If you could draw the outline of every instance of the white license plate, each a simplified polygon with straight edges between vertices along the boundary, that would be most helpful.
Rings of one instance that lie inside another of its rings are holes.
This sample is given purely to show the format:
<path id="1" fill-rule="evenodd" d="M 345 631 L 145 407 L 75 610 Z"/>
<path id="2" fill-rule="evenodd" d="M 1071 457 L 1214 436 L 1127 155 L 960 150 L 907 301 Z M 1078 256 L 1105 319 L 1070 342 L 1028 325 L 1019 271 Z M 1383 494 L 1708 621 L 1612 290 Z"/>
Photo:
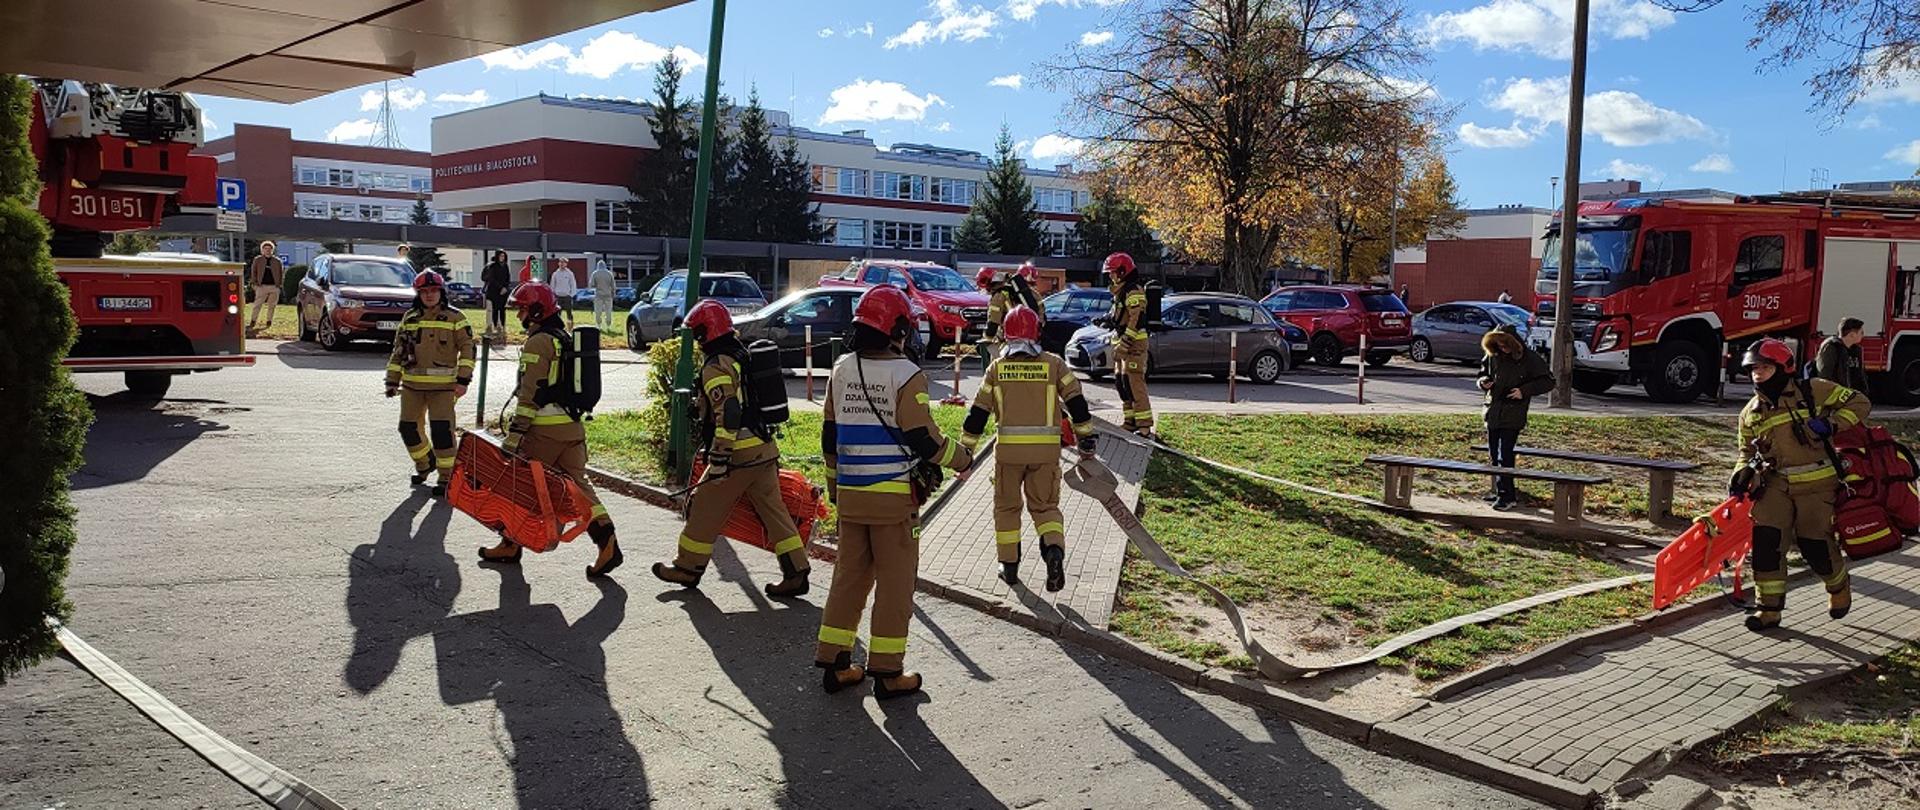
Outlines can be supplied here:
<path id="1" fill-rule="evenodd" d="M 151 311 L 153 307 L 153 299 L 149 297 L 100 297 L 98 301 L 98 308 L 104 311 Z"/>
<path id="2" fill-rule="evenodd" d="M 379 321 L 375 323 L 375 328 L 384 331 L 391 331 L 396 330 L 399 322 L 391 321 Z"/>

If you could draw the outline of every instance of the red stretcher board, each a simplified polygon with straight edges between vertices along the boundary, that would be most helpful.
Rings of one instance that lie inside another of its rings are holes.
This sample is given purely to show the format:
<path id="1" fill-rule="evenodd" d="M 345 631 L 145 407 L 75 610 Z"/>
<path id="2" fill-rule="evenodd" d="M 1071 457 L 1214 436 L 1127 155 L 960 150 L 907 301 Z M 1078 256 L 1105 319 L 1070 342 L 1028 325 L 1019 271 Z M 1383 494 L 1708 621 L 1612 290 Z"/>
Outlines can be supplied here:
<path id="1" fill-rule="evenodd" d="M 796 470 L 782 468 L 779 474 L 782 501 L 793 520 L 803 541 L 810 543 L 813 527 L 827 512 L 823 491 L 809 482 L 803 474 Z M 767 538 L 765 528 L 749 501 L 743 498 L 735 502 L 721 533 L 731 539 L 771 551 L 773 545 Z M 706 466 L 704 460 L 696 460 L 691 475 L 697 482 L 704 474 Z"/>
<path id="2" fill-rule="evenodd" d="M 545 552 L 584 533 L 591 519 L 592 504 L 578 484 L 556 470 L 523 456 L 507 453 L 489 436 L 471 430 L 464 434 L 456 452 L 456 462 L 450 477 L 447 499 L 455 509 L 470 516 L 508 540 L 537 553 Z"/>
<path id="3" fill-rule="evenodd" d="M 1652 607 L 1657 611 L 1665 608 L 1731 564 L 1735 569 L 1735 590 L 1739 590 L 1738 564 L 1750 551 L 1752 545 L 1751 500 L 1731 497 L 1698 519 L 1657 556 Z"/>

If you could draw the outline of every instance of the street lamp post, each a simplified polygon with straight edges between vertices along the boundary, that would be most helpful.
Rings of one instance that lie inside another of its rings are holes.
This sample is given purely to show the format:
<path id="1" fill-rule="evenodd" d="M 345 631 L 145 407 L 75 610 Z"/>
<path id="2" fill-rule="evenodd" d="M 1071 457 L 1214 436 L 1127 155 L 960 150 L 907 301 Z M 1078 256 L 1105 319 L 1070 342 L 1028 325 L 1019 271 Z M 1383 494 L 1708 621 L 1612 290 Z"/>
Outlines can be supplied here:
<path id="1" fill-rule="evenodd" d="M 1566 180 L 1561 212 L 1559 268 L 1554 310 L 1554 328 L 1552 338 L 1552 369 L 1556 383 L 1550 400 L 1550 407 L 1570 409 L 1573 405 L 1571 379 L 1573 371 L 1572 302 L 1576 263 L 1579 185 L 1576 181 L 1580 174 L 1589 12 L 1589 0 L 1576 0 L 1575 21 L 1567 130 L 1566 161 L 1563 176 Z"/>
<path id="2" fill-rule="evenodd" d="M 680 313 L 683 319 L 688 307 L 697 302 L 701 274 L 704 262 L 704 243 L 712 170 L 726 0 L 714 0 L 705 78 L 705 94 L 695 178 L 695 188 L 688 256 L 688 273 Z M 692 338 L 683 325 L 680 329 L 679 355 L 675 367 L 670 417 L 669 452 L 674 468 L 671 473 L 675 481 L 684 482 L 689 478 L 692 460 L 688 405 L 688 393 L 692 384 Z"/>

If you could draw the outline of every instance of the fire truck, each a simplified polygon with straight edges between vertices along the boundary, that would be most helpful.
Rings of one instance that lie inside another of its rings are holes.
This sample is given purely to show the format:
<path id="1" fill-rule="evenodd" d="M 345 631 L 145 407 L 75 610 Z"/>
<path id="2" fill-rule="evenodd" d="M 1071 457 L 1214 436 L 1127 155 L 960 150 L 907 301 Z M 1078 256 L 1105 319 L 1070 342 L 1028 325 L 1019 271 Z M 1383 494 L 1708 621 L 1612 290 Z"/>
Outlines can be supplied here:
<path id="1" fill-rule="evenodd" d="M 166 392 L 174 375 L 254 364 L 245 350 L 241 312 L 244 301 L 242 267 L 236 264 L 101 257 L 103 242 L 114 232 L 156 228 L 166 214 L 213 205 L 217 170 L 216 158 L 190 154 L 202 142 L 201 113 L 186 94 L 37 77 L 28 142 L 38 162 L 42 189 L 37 208 L 51 226 L 56 272 L 68 289 L 78 328 L 77 340 L 63 363 L 76 372 L 121 372 L 134 394 L 156 399 Z"/>
<path id="2" fill-rule="evenodd" d="M 1670 403 L 1690 402 L 1715 389 L 1747 343 L 1774 336 L 1796 345 L 1805 363 L 1843 317 L 1859 317 L 1866 325 L 1862 352 L 1880 400 L 1920 405 L 1920 239 L 1920 203 L 1890 198 L 1812 192 L 1739 198 L 1731 203 L 1630 199 L 1582 203 L 1579 208 L 1571 322 L 1575 355 L 1572 385 L 1583 393 L 1599 393 L 1619 384 L 1641 383 L 1652 400 Z M 1545 350 L 1552 332 L 1561 248 L 1557 222 L 1547 236 L 1536 292 L 1540 326 L 1531 331 L 1536 348 Z"/>

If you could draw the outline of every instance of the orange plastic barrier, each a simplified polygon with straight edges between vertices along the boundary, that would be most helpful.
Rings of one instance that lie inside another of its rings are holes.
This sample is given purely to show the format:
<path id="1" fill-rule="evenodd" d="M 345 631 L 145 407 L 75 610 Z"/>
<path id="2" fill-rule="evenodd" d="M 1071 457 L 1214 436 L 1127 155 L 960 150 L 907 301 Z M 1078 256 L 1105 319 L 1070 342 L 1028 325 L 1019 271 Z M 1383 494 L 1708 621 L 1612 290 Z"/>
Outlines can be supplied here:
<path id="1" fill-rule="evenodd" d="M 1662 610 L 1731 564 L 1734 568 L 1735 592 L 1740 590 L 1739 562 L 1750 552 L 1752 543 L 1751 502 L 1745 498 L 1730 498 L 1699 518 L 1656 557 L 1653 603 L 1654 610 Z"/>
<path id="2" fill-rule="evenodd" d="M 577 484 L 564 475 L 536 461 L 507 453 L 488 436 L 471 431 L 465 433 L 458 447 L 447 496 L 451 505 L 513 542 L 535 552 L 545 552 L 584 533 L 591 519 L 592 504 Z"/>
<path id="3" fill-rule="evenodd" d="M 797 527 L 802 540 L 810 543 L 813 526 L 827 511 L 823 490 L 815 486 L 799 471 L 782 468 L 779 474 L 782 501 Z M 736 501 L 722 530 L 722 534 L 729 538 L 771 551 L 772 543 L 767 539 L 764 525 L 749 502 L 742 499 Z M 706 464 L 703 460 L 696 460 L 692 472 L 693 480 L 698 481 L 704 474 Z"/>

